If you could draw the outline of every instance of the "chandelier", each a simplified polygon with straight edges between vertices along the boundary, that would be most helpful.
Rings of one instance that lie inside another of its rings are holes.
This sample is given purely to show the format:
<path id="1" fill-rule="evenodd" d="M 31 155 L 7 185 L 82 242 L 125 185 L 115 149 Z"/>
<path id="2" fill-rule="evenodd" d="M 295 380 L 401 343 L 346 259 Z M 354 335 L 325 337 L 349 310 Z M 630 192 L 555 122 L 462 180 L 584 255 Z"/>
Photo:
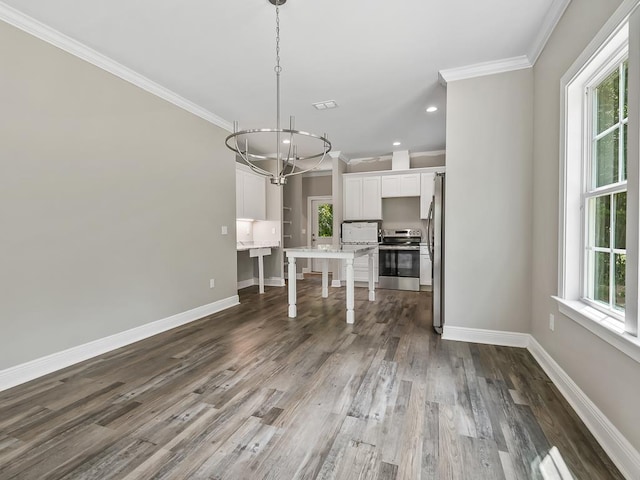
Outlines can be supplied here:
<path id="1" fill-rule="evenodd" d="M 276 63 L 274 70 L 276 77 L 276 128 L 270 128 L 239 130 L 239 123 L 234 121 L 234 132 L 225 139 L 226 146 L 237 154 L 254 172 L 269 178 L 273 185 L 285 185 L 288 177 L 301 174 L 315 169 L 320 166 L 325 157 L 332 149 L 326 133 L 322 136 L 295 129 L 295 118 L 290 116 L 289 128 L 281 128 L 280 113 L 280 75 L 282 71 L 280 64 L 280 28 L 279 7 L 288 0 L 267 0 L 276 7 Z M 275 136 L 275 153 L 264 153 L 264 142 L 260 142 L 266 135 L 273 142 Z M 268 166 L 260 167 L 256 162 L 269 160 L 275 162 L 275 172 L 267 170 Z M 318 162 L 306 162 L 318 158 Z M 301 161 L 304 166 L 300 167 Z"/>

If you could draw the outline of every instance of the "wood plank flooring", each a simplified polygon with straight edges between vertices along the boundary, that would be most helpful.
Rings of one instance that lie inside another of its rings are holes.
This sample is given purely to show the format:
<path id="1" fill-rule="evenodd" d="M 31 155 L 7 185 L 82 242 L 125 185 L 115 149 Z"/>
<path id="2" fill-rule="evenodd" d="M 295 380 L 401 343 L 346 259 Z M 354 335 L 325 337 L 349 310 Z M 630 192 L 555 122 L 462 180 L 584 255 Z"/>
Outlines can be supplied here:
<path id="1" fill-rule="evenodd" d="M 431 294 L 378 289 L 376 302 L 367 302 L 367 289 L 356 289 L 356 325 L 345 324 L 344 289 L 330 289 L 330 299 L 321 299 L 318 277 L 298 282 L 298 319 L 288 320 L 285 288 L 268 288 L 266 294 L 258 295 L 256 286 L 240 291 L 242 305 L 0 393 L 0 479 L 373 479 L 619 479 L 623 478 L 574 412 L 526 350 L 446 341 L 433 333 L 429 314 Z"/>

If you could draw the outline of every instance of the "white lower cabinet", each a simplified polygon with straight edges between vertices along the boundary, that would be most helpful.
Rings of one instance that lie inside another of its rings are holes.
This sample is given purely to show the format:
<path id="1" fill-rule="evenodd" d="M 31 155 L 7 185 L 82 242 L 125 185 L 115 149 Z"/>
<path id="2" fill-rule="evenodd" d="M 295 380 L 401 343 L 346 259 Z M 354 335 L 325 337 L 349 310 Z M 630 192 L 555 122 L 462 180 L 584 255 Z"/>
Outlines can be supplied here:
<path id="1" fill-rule="evenodd" d="M 420 250 L 420 285 L 428 286 L 432 285 L 432 263 L 429 256 L 428 251 L 428 247 L 421 245 Z"/>
<path id="2" fill-rule="evenodd" d="M 368 271 L 369 273 L 368 264 L 368 255 L 364 255 L 366 256 L 359 257 L 354 260 L 354 281 L 359 282 L 368 282 L 369 280 Z M 374 260 L 374 282 L 377 283 L 378 281 L 378 276 L 379 258 L 378 253 L 375 252 L 373 262 Z M 346 281 L 346 264 L 344 260 L 341 262 L 342 268 L 341 277 L 342 281 Z"/>

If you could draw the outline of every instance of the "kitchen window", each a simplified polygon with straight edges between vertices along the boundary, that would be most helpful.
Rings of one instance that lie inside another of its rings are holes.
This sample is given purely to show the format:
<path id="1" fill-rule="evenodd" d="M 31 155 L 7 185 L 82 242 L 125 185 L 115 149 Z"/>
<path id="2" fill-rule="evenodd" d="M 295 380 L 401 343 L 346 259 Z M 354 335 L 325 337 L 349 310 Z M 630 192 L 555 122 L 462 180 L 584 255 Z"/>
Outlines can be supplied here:
<path id="1" fill-rule="evenodd" d="M 638 336 L 640 225 L 640 199 L 638 193 L 640 182 L 640 167 L 638 157 L 640 78 L 640 65 L 634 63 L 640 56 L 640 14 L 617 12 L 618 22 L 613 18 L 598 35 L 602 43 L 592 42 L 561 80 L 562 115 L 561 120 L 561 189 L 559 275 L 557 300 L 559 311 L 633 358 L 640 363 L 640 340 Z"/>

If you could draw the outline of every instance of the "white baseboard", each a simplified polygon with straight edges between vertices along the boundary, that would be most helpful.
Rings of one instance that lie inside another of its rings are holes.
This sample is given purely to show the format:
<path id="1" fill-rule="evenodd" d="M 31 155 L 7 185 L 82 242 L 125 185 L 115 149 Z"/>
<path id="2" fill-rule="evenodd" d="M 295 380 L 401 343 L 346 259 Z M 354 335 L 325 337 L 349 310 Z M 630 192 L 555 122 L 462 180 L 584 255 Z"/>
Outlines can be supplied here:
<path id="1" fill-rule="evenodd" d="M 567 401 L 576 412 L 613 462 L 627 479 L 640 479 L 640 454 L 624 436 L 537 341 L 532 335 L 523 333 L 488 330 L 449 326 L 445 325 L 442 338 L 448 340 L 516 347 L 527 348 Z"/>
<path id="2" fill-rule="evenodd" d="M 532 355 L 550 378 L 567 401 L 573 408 L 608 455 L 624 476 L 629 479 L 640 479 L 640 454 L 594 403 L 590 399 L 535 339 L 531 335 L 528 349 Z"/>
<path id="3" fill-rule="evenodd" d="M 303 267 L 302 272 L 303 274 L 307 273 L 311 273 L 311 268 L 305 267 Z"/>
<path id="4" fill-rule="evenodd" d="M 163 332 L 202 318 L 239 304 L 239 297 L 236 295 L 205 305 L 125 331 L 43 357 L 0 371 L 0 391 L 10 388 L 86 360 Z"/>
<path id="5" fill-rule="evenodd" d="M 248 279 L 237 282 L 237 289 L 240 290 L 254 285 L 258 283 L 257 282 L 256 279 L 252 278 Z"/>
<path id="6" fill-rule="evenodd" d="M 280 277 L 272 277 L 270 278 L 265 278 L 264 282 L 265 286 L 285 287 L 285 279 Z M 258 280 L 254 279 L 256 283 L 254 284 L 258 284 Z"/>
<path id="7" fill-rule="evenodd" d="M 331 287 L 341 287 L 342 285 L 341 281 L 339 280 L 332 280 L 331 283 Z"/>
<path id="8" fill-rule="evenodd" d="M 270 286 L 281 287 L 285 286 L 285 281 L 280 277 L 274 277 L 270 278 L 264 278 L 264 286 Z M 252 286 L 259 285 L 259 278 L 249 278 L 251 279 L 244 280 L 237 283 L 237 288 L 238 290 Z M 303 279 L 299 276 L 298 276 L 297 279 Z M 298 274 L 299 275 L 303 274 Z"/>
<path id="9" fill-rule="evenodd" d="M 476 343 L 497 345 L 524 348 L 528 346 L 530 334 L 524 333 L 512 332 L 459 327 L 444 325 L 442 338 L 446 340 L 461 341 Z"/>

